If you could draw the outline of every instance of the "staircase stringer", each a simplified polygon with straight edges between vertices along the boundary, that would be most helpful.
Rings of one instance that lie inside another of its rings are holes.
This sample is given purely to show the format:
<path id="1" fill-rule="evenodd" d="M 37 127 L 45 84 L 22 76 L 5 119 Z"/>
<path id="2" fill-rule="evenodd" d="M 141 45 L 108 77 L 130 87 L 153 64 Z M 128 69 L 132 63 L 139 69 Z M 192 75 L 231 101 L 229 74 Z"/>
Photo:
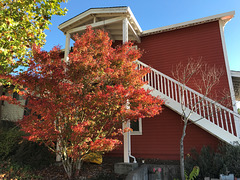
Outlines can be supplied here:
<path id="1" fill-rule="evenodd" d="M 209 133 L 221 140 L 230 144 L 235 144 L 236 142 L 240 143 L 240 139 L 236 136 L 235 135 L 230 133 L 224 129 L 218 126 L 205 118 L 204 118 L 197 113 L 193 112 L 192 113 L 190 116 L 190 120 L 195 124 Z M 158 96 L 165 101 L 165 105 L 177 113 L 181 115 L 182 115 L 183 111 L 182 112 L 181 104 L 152 87 L 148 85 L 144 85 L 143 89 L 144 88 L 146 90 L 150 90 L 152 95 L 156 97 Z M 187 114 L 188 114 L 192 111 L 190 109 L 186 107 L 185 112 Z"/>

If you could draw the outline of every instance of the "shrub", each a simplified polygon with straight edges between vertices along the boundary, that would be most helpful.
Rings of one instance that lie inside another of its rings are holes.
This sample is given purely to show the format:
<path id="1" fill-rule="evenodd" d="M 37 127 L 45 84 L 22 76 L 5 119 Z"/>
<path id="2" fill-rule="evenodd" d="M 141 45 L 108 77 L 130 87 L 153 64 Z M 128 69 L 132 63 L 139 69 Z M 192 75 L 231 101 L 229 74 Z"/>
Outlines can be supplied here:
<path id="1" fill-rule="evenodd" d="M 215 152 L 209 147 L 205 147 L 204 145 L 199 154 L 196 150 L 192 150 L 190 154 L 185 158 L 185 167 L 187 172 L 191 171 L 192 167 L 197 166 L 195 165 L 199 166 L 200 170 L 199 177 L 198 179 L 204 179 L 204 177 L 209 177 L 214 178 L 219 177 L 220 174 L 232 173 L 239 178 L 240 174 L 239 170 L 240 168 L 240 145 L 238 144 L 234 146 L 224 143 L 219 145 L 217 152 Z"/>
<path id="2" fill-rule="evenodd" d="M 55 162 L 55 154 L 51 153 L 46 146 L 37 144 L 38 143 L 27 141 L 28 140 L 24 140 L 19 144 L 18 149 L 15 154 L 11 157 L 12 161 L 20 165 L 29 166 L 34 169 L 40 169 L 46 167 Z"/>
<path id="3" fill-rule="evenodd" d="M 218 156 L 225 155 L 223 156 L 222 156 L 222 160 L 224 163 L 224 170 L 227 171 L 228 171 L 233 174 L 237 177 L 240 177 L 240 144 L 239 145 L 238 143 L 233 146 L 228 144 L 224 145 L 221 145 L 219 148 L 219 152 Z"/>
<path id="4" fill-rule="evenodd" d="M 14 127 L 10 126 L 10 129 L 9 126 L 3 126 L 0 130 L 0 159 L 4 160 L 8 158 L 15 153 L 18 148 L 18 144 L 22 139 L 23 132 L 19 131 L 19 130 L 16 126 Z"/>
<path id="5" fill-rule="evenodd" d="M 31 142 L 26 140 L 21 137 L 25 135 L 22 131 L 21 132 L 15 123 L 11 122 L 3 121 L 2 124 L 0 131 L 0 160 L 4 161 L 9 160 L 14 164 L 16 165 L 17 164 L 21 166 L 26 166 L 30 167 L 34 169 L 39 169 L 47 166 L 54 162 L 54 158 L 55 156 L 53 153 L 49 152 L 47 148 L 43 145 L 39 145 L 38 143 Z"/>

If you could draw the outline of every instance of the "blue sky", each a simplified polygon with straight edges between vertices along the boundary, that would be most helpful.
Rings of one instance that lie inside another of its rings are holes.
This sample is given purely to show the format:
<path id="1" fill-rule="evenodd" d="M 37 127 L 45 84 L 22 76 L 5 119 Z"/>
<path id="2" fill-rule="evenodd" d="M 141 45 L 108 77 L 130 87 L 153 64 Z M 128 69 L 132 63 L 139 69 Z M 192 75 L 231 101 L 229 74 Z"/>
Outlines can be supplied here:
<path id="1" fill-rule="evenodd" d="M 44 32 L 47 34 L 47 41 L 44 47 L 45 50 L 50 50 L 53 46 L 58 45 L 62 46 L 63 49 L 65 45 L 65 37 L 63 33 L 57 28 L 59 24 L 65 21 L 90 8 L 101 7 L 124 6 L 129 6 L 137 20 L 143 30 L 146 30 L 169 25 L 179 23 L 204 17 L 218 14 L 235 10 L 235 17 L 229 22 L 227 24 L 225 28 L 225 37 L 229 61 L 231 70 L 240 71 L 240 0 L 86 0 L 88 1 L 80 0 L 68 0 L 68 3 L 62 3 L 62 7 L 65 7 L 69 10 L 65 16 L 54 16 L 51 21 L 52 25 L 48 28 L 51 29 Z"/>

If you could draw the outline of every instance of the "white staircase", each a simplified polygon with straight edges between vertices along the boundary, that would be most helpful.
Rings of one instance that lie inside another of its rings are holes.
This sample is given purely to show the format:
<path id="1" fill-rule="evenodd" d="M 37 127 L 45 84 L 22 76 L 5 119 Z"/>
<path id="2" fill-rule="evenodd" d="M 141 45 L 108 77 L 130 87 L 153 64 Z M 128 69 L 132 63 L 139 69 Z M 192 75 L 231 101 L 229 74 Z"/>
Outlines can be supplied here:
<path id="1" fill-rule="evenodd" d="M 225 107 L 215 101 L 203 96 L 203 95 L 188 87 L 184 87 L 184 85 L 162 73 L 152 68 L 151 68 L 149 73 L 144 76 L 143 80 L 149 83 L 143 87 L 146 89 L 150 89 L 153 96 L 159 96 L 165 101 L 165 105 L 173 110 L 179 114 L 183 114 L 182 105 L 184 105 L 185 113 L 187 114 L 191 113 L 190 120 L 197 125 L 211 134 L 224 141 L 228 143 L 233 144 L 236 142 L 240 143 L 240 115 Z M 149 66 L 137 60 L 138 69 Z"/>

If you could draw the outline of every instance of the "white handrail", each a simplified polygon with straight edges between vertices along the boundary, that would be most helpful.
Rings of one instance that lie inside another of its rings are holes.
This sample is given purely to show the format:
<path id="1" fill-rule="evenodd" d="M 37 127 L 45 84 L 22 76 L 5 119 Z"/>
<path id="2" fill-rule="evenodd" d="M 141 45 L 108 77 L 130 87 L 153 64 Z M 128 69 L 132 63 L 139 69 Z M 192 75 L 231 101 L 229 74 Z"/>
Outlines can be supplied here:
<path id="1" fill-rule="evenodd" d="M 214 104 L 220 108 L 230 112 L 236 116 L 236 117 L 240 118 L 240 115 L 233 111 L 227 108 L 215 101 L 205 96 L 194 90 L 186 86 L 185 85 L 185 89 L 186 89 L 199 96 L 202 98 L 203 98 L 213 104 Z M 184 85 L 172 78 L 162 73 L 155 69 L 138 60 L 136 60 L 137 63 L 143 65 L 141 66 L 148 67 L 149 69 L 149 66 L 151 71 L 152 71 L 164 77 L 178 85 L 183 86 L 184 86 Z"/>
<path id="2" fill-rule="evenodd" d="M 162 73 L 155 69 L 150 67 L 146 64 L 138 60 L 136 60 L 139 69 L 143 67 L 150 68 L 150 72 L 143 79 L 144 81 L 148 81 L 148 85 L 172 99 L 177 102 L 183 104 L 188 108 L 211 122 L 227 131 L 232 134 L 237 135 L 237 130 L 235 123 L 233 127 L 234 120 L 233 122 L 234 117 L 239 118 L 240 120 L 240 115 L 233 111 L 227 108 L 215 101 L 186 86 L 182 84 L 174 79 Z M 195 105 L 198 104 L 198 108 L 193 106 L 193 100 Z M 182 94 L 183 98 L 179 96 Z M 195 103 L 200 101 L 202 103 Z"/>

